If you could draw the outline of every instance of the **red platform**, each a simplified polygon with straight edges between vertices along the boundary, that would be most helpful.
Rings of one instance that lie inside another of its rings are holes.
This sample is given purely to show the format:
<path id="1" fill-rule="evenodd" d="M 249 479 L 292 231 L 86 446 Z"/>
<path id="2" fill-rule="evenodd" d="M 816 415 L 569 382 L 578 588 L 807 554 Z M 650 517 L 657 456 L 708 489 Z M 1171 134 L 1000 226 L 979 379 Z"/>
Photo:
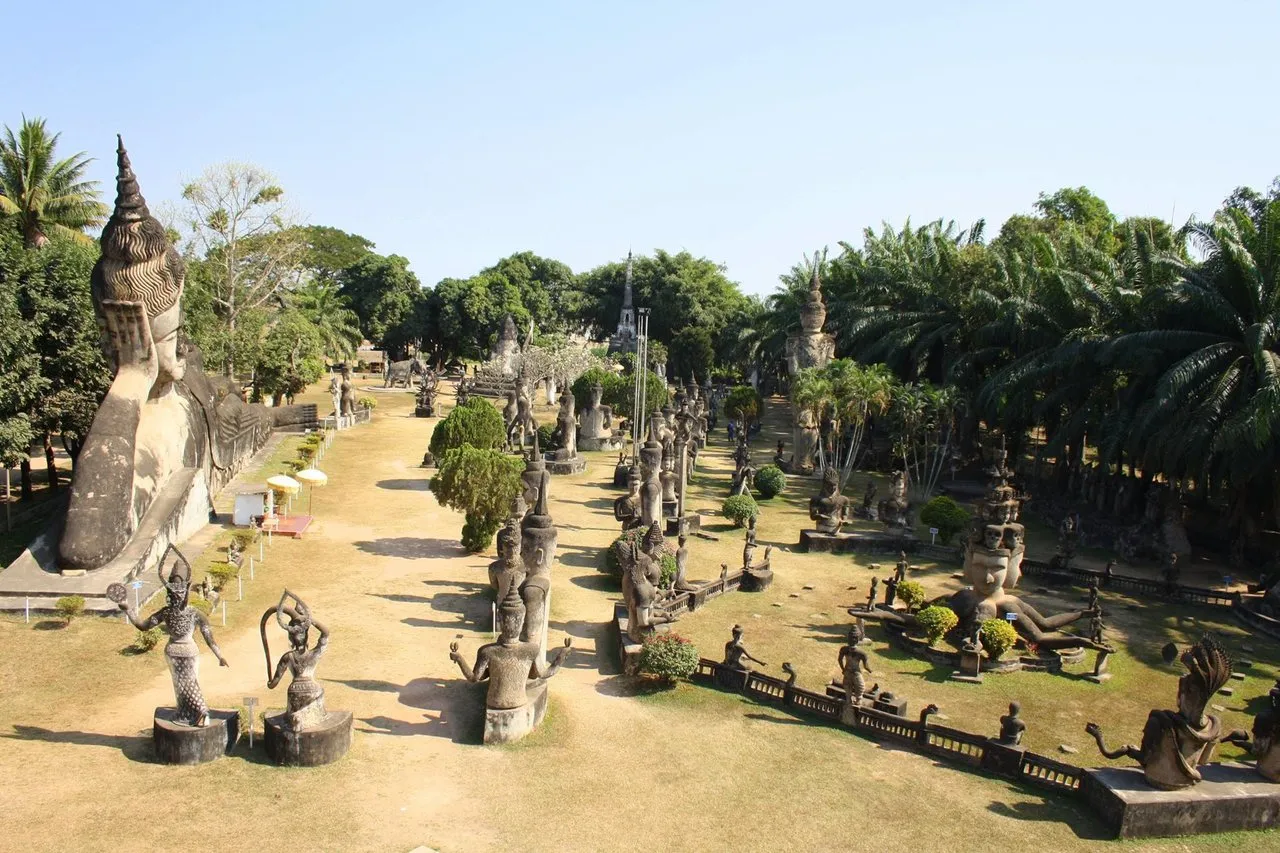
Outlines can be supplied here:
<path id="1" fill-rule="evenodd" d="M 272 520 L 260 520 L 260 526 L 264 532 L 270 531 L 272 535 L 285 536 L 300 538 L 314 518 L 309 515 L 291 515 L 289 516 L 278 516 Z"/>

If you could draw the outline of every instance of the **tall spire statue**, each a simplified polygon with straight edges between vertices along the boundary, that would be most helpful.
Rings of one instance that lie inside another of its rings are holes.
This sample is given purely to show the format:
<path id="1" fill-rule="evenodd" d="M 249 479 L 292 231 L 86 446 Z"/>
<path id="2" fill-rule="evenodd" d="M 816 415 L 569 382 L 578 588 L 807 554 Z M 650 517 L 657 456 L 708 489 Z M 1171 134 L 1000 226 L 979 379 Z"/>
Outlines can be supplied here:
<path id="1" fill-rule="evenodd" d="M 625 273 L 623 301 L 618 326 L 609 343 L 609 352 L 626 352 L 634 350 L 637 337 L 635 315 L 633 304 L 633 257 L 629 249 Z"/>

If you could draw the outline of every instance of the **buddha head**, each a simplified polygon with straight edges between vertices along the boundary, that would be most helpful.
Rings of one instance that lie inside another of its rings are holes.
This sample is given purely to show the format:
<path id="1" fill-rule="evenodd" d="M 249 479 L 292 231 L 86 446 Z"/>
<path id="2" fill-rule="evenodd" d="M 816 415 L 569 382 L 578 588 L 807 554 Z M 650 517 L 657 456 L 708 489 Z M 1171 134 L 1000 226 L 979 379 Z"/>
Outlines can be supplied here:
<path id="1" fill-rule="evenodd" d="M 597 382 L 591 387 L 590 394 L 590 403 L 593 408 L 601 406 L 602 388 L 601 383 Z"/>

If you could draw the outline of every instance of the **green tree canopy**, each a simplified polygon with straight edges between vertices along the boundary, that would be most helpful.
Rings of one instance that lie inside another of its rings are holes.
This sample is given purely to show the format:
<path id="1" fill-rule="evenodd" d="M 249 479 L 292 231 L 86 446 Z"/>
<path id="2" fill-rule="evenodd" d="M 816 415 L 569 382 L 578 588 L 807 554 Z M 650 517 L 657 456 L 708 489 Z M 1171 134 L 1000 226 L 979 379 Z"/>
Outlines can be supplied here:
<path id="1" fill-rule="evenodd" d="M 91 241 L 84 229 L 103 225 L 108 212 L 107 207 L 101 202 L 98 182 L 85 180 L 84 174 L 91 160 L 82 151 L 62 159 L 57 159 L 56 150 L 60 134 L 49 134 L 44 118 L 28 119 L 24 118 L 16 134 L 6 126 L 4 136 L 0 140 L 0 219 L 16 219 L 23 236 L 24 245 L 29 248 L 42 248 L 54 234 L 86 243 Z"/>
<path id="2" fill-rule="evenodd" d="M 360 326 L 369 340 L 382 346 L 394 355 L 402 354 L 408 344 L 420 341 L 422 334 L 415 324 L 419 302 L 426 298 L 418 278 L 409 268 L 409 261 L 401 256 L 368 254 L 341 272 L 341 294 L 349 300 L 350 306 L 360 319 Z"/>

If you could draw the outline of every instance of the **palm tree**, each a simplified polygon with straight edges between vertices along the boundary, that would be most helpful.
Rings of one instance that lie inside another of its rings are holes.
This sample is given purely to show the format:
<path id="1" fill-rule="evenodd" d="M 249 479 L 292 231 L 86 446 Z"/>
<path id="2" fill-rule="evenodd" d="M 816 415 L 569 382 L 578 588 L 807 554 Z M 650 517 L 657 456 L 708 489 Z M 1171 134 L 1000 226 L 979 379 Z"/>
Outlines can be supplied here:
<path id="1" fill-rule="evenodd" d="M 362 340 L 358 314 L 349 307 L 349 299 L 340 293 L 338 285 L 331 281 L 319 279 L 311 279 L 293 292 L 290 297 L 294 306 L 315 326 L 323 341 L 325 354 L 335 360 L 342 360 L 352 356 Z"/>
<path id="2" fill-rule="evenodd" d="M 102 225 L 109 210 L 99 200 L 98 182 L 84 180 L 84 173 L 90 160 L 82 151 L 62 160 L 55 159 L 55 150 L 60 134 L 48 135 L 44 119 L 29 119 L 24 118 L 17 134 L 6 126 L 4 138 L 0 140 L 0 218 L 18 217 L 26 248 L 39 248 L 47 244 L 50 234 L 60 234 L 84 241 L 90 241 L 83 229 Z"/>

